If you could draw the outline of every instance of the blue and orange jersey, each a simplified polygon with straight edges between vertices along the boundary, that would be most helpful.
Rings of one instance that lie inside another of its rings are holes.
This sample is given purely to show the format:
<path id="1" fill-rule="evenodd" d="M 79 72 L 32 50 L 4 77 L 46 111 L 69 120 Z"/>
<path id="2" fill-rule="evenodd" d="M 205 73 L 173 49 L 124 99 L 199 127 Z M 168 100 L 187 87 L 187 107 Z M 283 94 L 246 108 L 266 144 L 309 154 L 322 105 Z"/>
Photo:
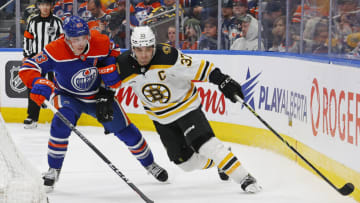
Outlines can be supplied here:
<path id="1" fill-rule="evenodd" d="M 92 14 L 91 13 L 88 9 L 87 7 L 88 3 L 87 1 L 81 4 L 80 5 L 77 12 L 80 17 L 86 21 L 88 21 L 92 18 Z M 102 4 L 102 10 L 106 13 L 107 13 L 106 10 L 107 12 L 107 7 Z"/>
<path id="2" fill-rule="evenodd" d="M 161 5 L 159 1 L 157 1 L 149 5 L 144 4 L 144 2 L 141 2 L 136 5 L 134 9 L 130 8 L 130 12 L 133 14 L 130 17 L 130 23 L 135 26 L 138 26 L 142 20 L 146 19 L 154 9 L 160 7 Z"/>
<path id="3" fill-rule="evenodd" d="M 92 16 L 90 11 L 87 8 L 87 1 L 79 5 L 78 10 L 77 12 L 79 17 L 80 17 L 86 21 Z"/>
<path id="4" fill-rule="evenodd" d="M 73 0 L 58 0 L 55 4 L 53 9 L 53 13 L 57 16 L 61 18 L 63 20 L 67 17 L 72 15 L 73 13 Z"/>
<path id="5" fill-rule="evenodd" d="M 63 36 L 45 46 L 44 50 L 32 58 L 26 60 L 20 68 L 19 75 L 27 87 L 32 88 L 33 83 L 35 78 L 40 76 L 42 73 L 53 72 L 55 73 L 55 78 L 56 92 L 62 92 L 68 95 L 74 96 L 83 101 L 89 101 L 89 99 L 93 99 L 99 88 L 101 83 L 101 78 L 98 71 L 98 67 L 112 66 L 115 67 L 115 58 L 120 54 L 120 50 L 112 43 L 106 35 L 101 34 L 97 31 L 90 31 L 91 38 L 84 53 L 80 55 L 75 55 Z"/>

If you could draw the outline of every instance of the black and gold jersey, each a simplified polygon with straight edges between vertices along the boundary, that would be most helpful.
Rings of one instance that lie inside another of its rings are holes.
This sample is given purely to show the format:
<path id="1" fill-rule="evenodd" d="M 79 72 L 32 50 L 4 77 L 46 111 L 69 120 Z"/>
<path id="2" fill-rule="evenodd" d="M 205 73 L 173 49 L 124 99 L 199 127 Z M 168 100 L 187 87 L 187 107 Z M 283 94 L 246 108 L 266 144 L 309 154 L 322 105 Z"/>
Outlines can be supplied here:
<path id="1" fill-rule="evenodd" d="M 117 63 L 123 83 L 131 86 L 133 90 L 143 103 L 145 111 L 149 115 L 151 119 L 157 121 L 162 124 L 168 124 L 178 119 L 189 112 L 199 107 L 201 103 L 194 81 L 208 81 L 210 72 L 214 68 L 214 64 L 204 60 L 197 60 L 166 44 L 158 44 L 156 47 L 156 53 L 148 66 L 141 67 L 131 55 L 130 51 L 125 52 L 117 58 Z"/>

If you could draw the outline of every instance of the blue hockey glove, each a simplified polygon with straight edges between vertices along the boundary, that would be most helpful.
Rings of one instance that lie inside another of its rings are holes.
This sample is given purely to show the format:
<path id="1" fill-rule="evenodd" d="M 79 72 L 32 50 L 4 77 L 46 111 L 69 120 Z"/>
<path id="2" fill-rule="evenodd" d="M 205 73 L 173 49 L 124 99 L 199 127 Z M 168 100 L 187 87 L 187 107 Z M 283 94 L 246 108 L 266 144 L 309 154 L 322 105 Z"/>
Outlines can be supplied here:
<path id="1" fill-rule="evenodd" d="M 33 86 L 30 93 L 30 98 L 39 106 L 41 106 L 45 100 L 45 99 L 49 100 L 50 96 L 53 92 L 55 88 L 55 86 L 53 82 L 42 77 L 40 77 L 34 79 Z"/>

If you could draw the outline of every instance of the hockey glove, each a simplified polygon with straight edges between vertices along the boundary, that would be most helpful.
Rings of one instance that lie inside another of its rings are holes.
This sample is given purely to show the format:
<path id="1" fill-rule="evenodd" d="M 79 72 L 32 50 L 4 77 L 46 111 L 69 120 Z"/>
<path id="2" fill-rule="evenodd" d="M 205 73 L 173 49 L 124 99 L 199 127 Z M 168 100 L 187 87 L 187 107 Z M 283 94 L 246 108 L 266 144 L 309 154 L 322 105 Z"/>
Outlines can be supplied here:
<path id="1" fill-rule="evenodd" d="M 120 87 L 121 83 L 121 79 L 116 67 L 114 64 L 98 68 L 99 74 L 100 74 L 102 79 L 107 87 L 110 87 L 115 89 L 119 87 Z"/>
<path id="2" fill-rule="evenodd" d="M 225 97 L 229 99 L 234 103 L 238 102 L 237 101 L 235 97 L 235 95 L 239 96 L 241 99 L 245 99 L 244 98 L 240 84 L 238 83 L 229 76 L 227 75 L 222 74 L 220 70 L 217 68 L 216 68 L 210 73 L 209 78 L 210 82 L 214 83 L 218 85 L 220 90 L 224 95 Z"/>
<path id="3" fill-rule="evenodd" d="M 30 98 L 39 106 L 41 106 L 45 100 L 45 99 L 49 100 L 50 99 L 50 95 L 54 92 L 55 86 L 53 82 L 42 77 L 38 77 L 40 78 L 35 78 L 34 80 L 32 89 L 30 93 Z"/>
<path id="4" fill-rule="evenodd" d="M 96 96 L 96 116 L 98 121 L 102 123 L 102 122 L 106 122 L 114 120 L 113 119 L 113 110 L 114 96 L 114 92 L 110 90 L 107 90 L 103 88 L 100 88 L 100 90 L 98 94 Z"/>
<path id="5" fill-rule="evenodd" d="M 222 92 L 226 98 L 230 99 L 234 104 L 235 102 L 236 104 L 237 100 L 235 97 L 235 95 L 239 96 L 241 99 L 245 99 L 244 98 L 240 84 L 238 83 L 229 76 L 219 85 L 219 88 Z"/>

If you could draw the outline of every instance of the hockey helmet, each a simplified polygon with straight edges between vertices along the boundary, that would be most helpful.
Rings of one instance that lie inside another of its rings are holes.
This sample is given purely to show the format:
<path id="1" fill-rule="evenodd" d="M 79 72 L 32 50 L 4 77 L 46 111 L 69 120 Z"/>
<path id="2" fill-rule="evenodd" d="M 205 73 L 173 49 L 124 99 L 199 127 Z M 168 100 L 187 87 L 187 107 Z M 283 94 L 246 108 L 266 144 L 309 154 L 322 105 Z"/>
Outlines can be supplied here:
<path id="1" fill-rule="evenodd" d="M 152 58 L 155 54 L 156 50 L 156 42 L 155 35 L 151 28 L 148 26 L 138 26 L 140 27 L 135 27 L 132 33 L 131 38 L 131 44 L 132 52 L 131 54 L 133 58 L 137 59 L 134 50 L 135 47 L 153 47 L 153 49 Z"/>
<path id="2" fill-rule="evenodd" d="M 65 35 L 66 38 L 72 37 L 76 37 L 90 34 L 89 29 L 87 22 L 78 16 L 70 16 L 65 19 L 63 24 L 63 28 Z"/>
<path id="3" fill-rule="evenodd" d="M 134 47 L 143 47 L 154 46 L 155 48 L 156 39 L 155 41 L 155 36 L 152 30 L 149 26 L 138 26 L 140 27 L 135 27 L 132 33 L 131 38 L 131 46 Z"/>

